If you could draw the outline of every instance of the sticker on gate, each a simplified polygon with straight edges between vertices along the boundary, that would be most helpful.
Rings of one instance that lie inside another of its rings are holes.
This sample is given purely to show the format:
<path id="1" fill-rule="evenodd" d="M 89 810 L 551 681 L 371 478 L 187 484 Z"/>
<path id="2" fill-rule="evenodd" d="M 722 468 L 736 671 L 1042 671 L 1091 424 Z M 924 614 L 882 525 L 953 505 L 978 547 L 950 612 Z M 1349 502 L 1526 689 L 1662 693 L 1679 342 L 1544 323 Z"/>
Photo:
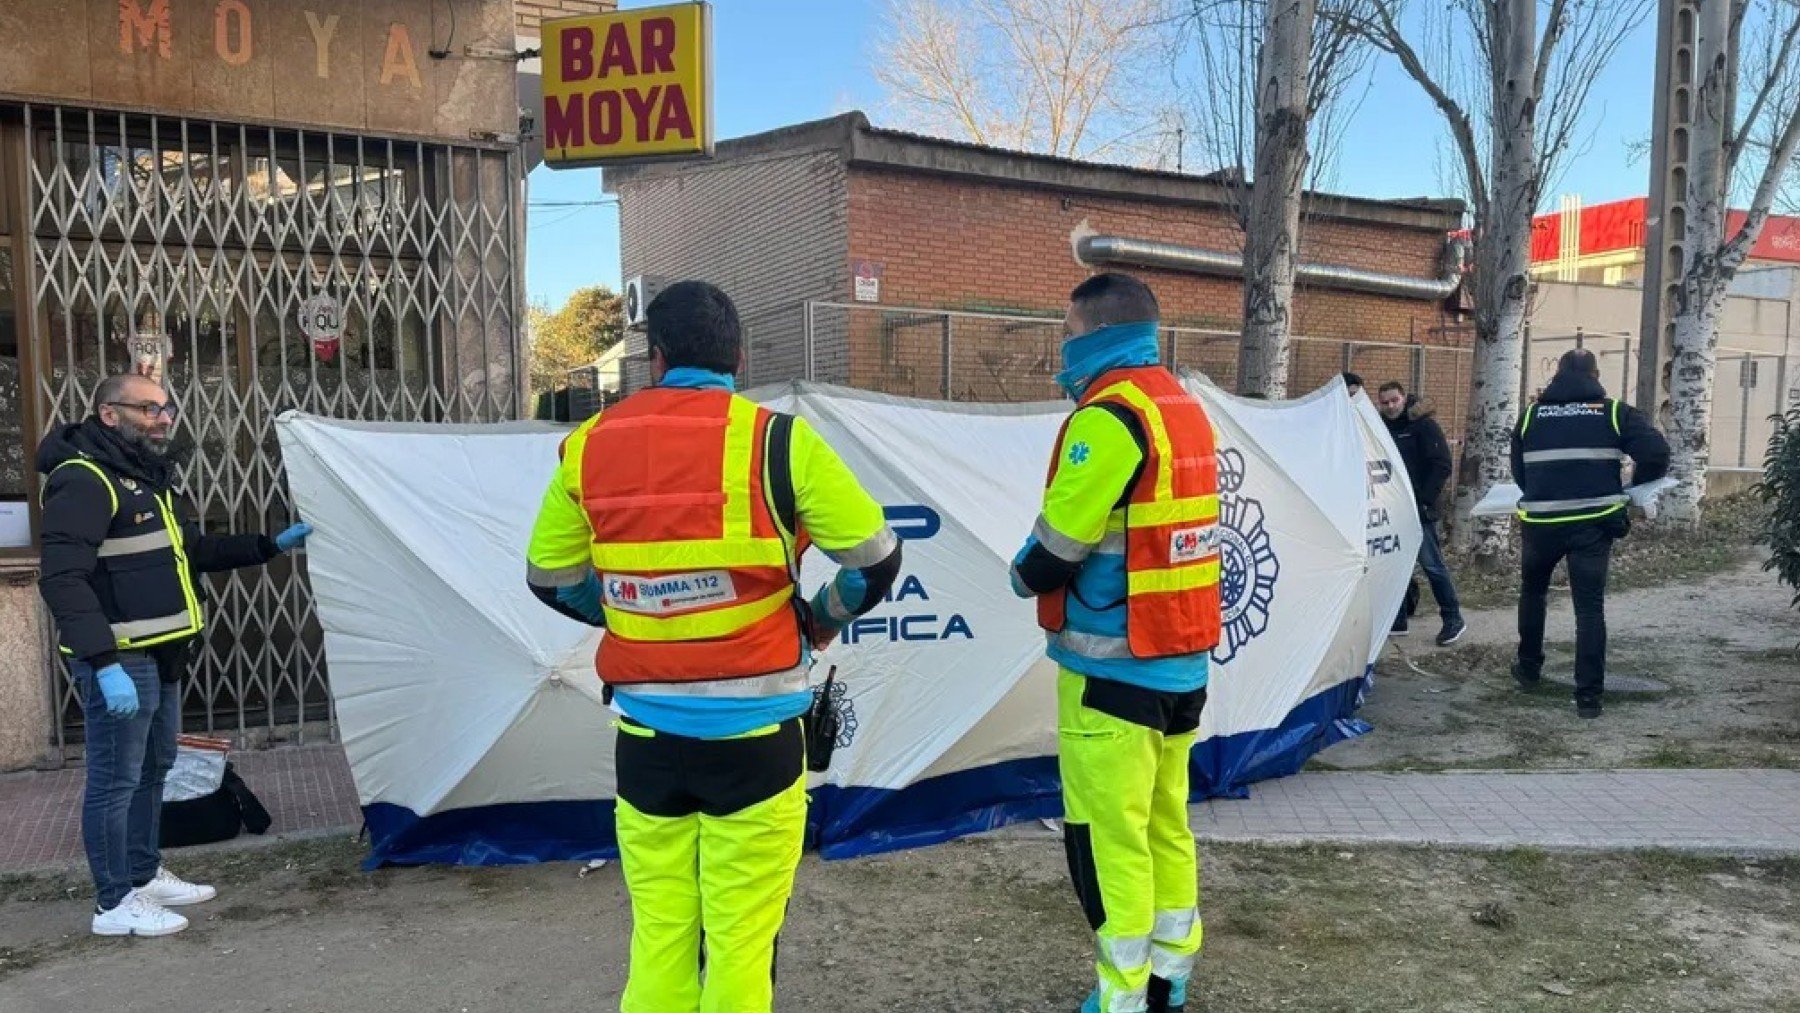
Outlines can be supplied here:
<path id="1" fill-rule="evenodd" d="M 1216 551 L 1218 538 L 1216 525 L 1205 525 L 1177 530 L 1171 534 L 1169 560 L 1171 565 L 1191 562 L 1202 558 Z"/>
<path id="2" fill-rule="evenodd" d="M 605 577 L 606 604 L 612 608 L 636 613 L 654 615 L 677 612 L 735 601 L 737 594 L 729 571 L 716 570 L 653 578 L 643 578 L 625 575 L 609 574 Z"/>

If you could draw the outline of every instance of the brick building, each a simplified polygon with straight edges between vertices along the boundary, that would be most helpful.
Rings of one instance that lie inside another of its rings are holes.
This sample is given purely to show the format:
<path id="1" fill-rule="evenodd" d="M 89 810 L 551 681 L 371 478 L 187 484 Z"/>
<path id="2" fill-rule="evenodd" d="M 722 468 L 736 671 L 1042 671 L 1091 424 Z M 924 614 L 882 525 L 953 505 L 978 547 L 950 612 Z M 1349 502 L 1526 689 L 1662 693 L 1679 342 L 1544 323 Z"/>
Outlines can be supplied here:
<path id="1" fill-rule="evenodd" d="M 1025 154 L 872 127 L 862 113 L 853 113 L 721 143 L 706 161 L 609 169 L 605 188 L 621 197 L 623 274 L 666 280 L 695 276 L 719 283 L 738 303 L 750 335 L 748 383 L 759 384 L 803 377 L 908 395 L 973 400 L 1020 400 L 1053 397 L 1060 315 L 1070 288 L 1095 270 L 1115 265 L 1152 283 L 1163 305 L 1170 357 L 1178 366 L 1198 367 L 1226 386 L 1233 381 L 1242 296 L 1232 187 L 1218 180 Z M 1445 236 L 1460 224 L 1461 202 L 1440 200 L 1382 201 L 1322 194 L 1308 197 L 1302 246 L 1303 282 L 1297 305 L 1294 389 L 1310 389 L 1344 368 L 1438 387 L 1450 398 L 1466 381 L 1466 357 L 1428 349 L 1467 343 L 1449 308 L 1457 277 Z"/>

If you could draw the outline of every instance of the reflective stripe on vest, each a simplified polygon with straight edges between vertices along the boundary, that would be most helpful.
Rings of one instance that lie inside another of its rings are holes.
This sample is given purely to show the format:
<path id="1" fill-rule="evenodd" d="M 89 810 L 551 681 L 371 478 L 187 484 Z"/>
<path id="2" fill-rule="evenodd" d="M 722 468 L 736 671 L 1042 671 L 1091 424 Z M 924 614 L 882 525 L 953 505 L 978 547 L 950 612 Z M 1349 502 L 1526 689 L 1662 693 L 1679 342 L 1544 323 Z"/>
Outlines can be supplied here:
<path id="1" fill-rule="evenodd" d="M 101 558 L 108 558 L 173 548 L 173 540 L 167 529 L 153 532 L 120 538 L 108 538 L 101 543 L 96 555 Z"/>
<path id="2" fill-rule="evenodd" d="M 593 530 L 592 565 L 601 577 L 606 630 L 595 661 L 602 680 L 643 694 L 765 696 L 804 690 L 803 654 L 795 578 L 798 538 L 781 528 L 768 492 L 766 443 L 772 412 L 722 390 L 655 388 L 637 394 L 604 413 L 564 451 L 577 459 L 579 497 Z"/>
<path id="3" fill-rule="evenodd" d="M 808 666 L 797 666 L 787 671 L 759 676 L 676 683 L 672 682 L 633 684 L 627 688 L 635 696 L 698 698 L 720 697 L 743 698 L 780 696 L 807 691 Z"/>
<path id="4" fill-rule="evenodd" d="M 191 612 L 185 611 L 179 614 L 166 617 L 111 624 L 112 629 L 122 648 L 130 646 L 145 646 L 156 641 L 150 639 L 162 634 L 177 632 L 188 633 L 195 629 L 194 617 Z"/>
<path id="5" fill-rule="evenodd" d="M 171 493 L 151 493 L 151 499 L 156 505 L 160 529 L 132 535 L 105 538 L 95 552 L 98 559 L 107 559 L 152 552 L 168 551 L 184 605 L 182 611 L 163 616 L 109 623 L 119 650 L 143 649 L 193 637 L 205 628 L 204 611 L 191 581 L 191 572 Z M 56 467 L 74 466 L 88 469 L 101 480 L 109 496 L 112 517 L 117 518 L 121 503 L 112 478 L 99 464 L 84 458 L 71 458 Z M 63 654 L 73 656 L 69 649 L 59 646 Z"/>
<path id="6" fill-rule="evenodd" d="M 157 503 L 175 556 L 177 576 L 187 603 L 186 626 L 180 629 L 152 636 L 141 634 L 133 636 L 129 642 L 121 642 L 121 648 L 153 646 L 199 633 L 204 626 L 204 614 L 190 577 L 191 571 L 179 523 L 174 513 L 172 494 L 153 496 Z"/>
<path id="7" fill-rule="evenodd" d="M 1583 510 L 1623 505 L 1629 502 L 1630 497 L 1626 494 L 1579 499 L 1555 500 L 1522 501 L 1517 505 L 1521 511 L 1557 512 L 1562 511 Z"/>
<path id="8" fill-rule="evenodd" d="M 1059 636 L 1061 645 L 1086 657 L 1147 659 L 1203 653 L 1218 645 L 1220 630 L 1220 548 L 1216 451 L 1212 427 L 1202 407 L 1167 370 L 1155 366 L 1114 370 L 1097 379 L 1078 408 L 1100 403 L 1116 404 L 1131 412 L 1146 443 L 1143 466 L 1122 507 L 1112 513 L 1099 552 L 1123 552 L 1126 572 L 1126 639 L 1067 630 L 1067 587 L 1039 598 L 1039 625 Z M 1052 460 L 1051 480 L 1068 426 L 1066 420 Z"/>
<path id="9" fill-rule="evenodd" d="M 1563 449 L 1530 451 L 1522 453 L 1522 460 L 1525 464 L 1576 461 L 1623 461 L 1625 456 L 1623 451 L 1613 448 L 1573 448 Z"/>
<path id="10" fill-rule="evenodd" d="M 1526 471 L 1520 476 L 1524 494 L 1516 508 L 1517 517 L 1527 524 L 1550 524 L 1597 520 L 1625 510 L 1630 498 L 1621 491 L 1620 466 L 1627 456 L 1618 445 L 1621 407 L 1617 399 L 1534 404 L 1526 411 L 1519 427 L 1520 459 Z"/>

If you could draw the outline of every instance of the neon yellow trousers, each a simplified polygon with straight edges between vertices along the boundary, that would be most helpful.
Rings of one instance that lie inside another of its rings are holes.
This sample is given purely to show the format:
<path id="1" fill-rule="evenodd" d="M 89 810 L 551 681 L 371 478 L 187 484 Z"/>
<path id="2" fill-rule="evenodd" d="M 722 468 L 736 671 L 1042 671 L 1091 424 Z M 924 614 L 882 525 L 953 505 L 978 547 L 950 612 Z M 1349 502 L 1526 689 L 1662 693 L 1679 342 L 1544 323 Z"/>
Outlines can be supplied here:
<path id="1" fill-rule="evenodd" d="M 744 740 L 695 740 L 622 729 L 620 759 L 642 759 L 653 749 L 669 763 L 637 763 L 629 775 L 621 768 L 616 824 L 624 875 L 631 895 L 633 919 L 629 974 L 620 1013 L 770 1013 L 773 1007 L 775 947 L 802 850 L 807 804 L 804 774 L 789 772 L 785 759 L 767 772 L 732 764 L 764 764 L 772 749 L 791 752 L 775 733 Z M 771 795 L 754 785 L 778 776 L 787 783 Z M 746 790 L 765 797 L 733 809 Z M 681 809 L 685 799 L 697 810 L 676 815 L 652 815 Z M 793 770 L 803 765 L 803 751 L 793 753 Z"/>
<path id="2" fill-rule="evenodd" d="M 1063 670 L 1059 673 L 1059 759 L 1066 819 L 1064 837 L 1073 884 L 1096 938 L 1096 970 L 1103 1013 L 1138 1013 L 1144 1009 L 1151 974 L 1171 981 L 1188 978 L 1202 944 L 1203 928 L 1198 913 L 1198 858 L 1188 816 L 1189 754 L 1193 747 L 1204 690 L 1189 694 L 1158 693 Z"/>

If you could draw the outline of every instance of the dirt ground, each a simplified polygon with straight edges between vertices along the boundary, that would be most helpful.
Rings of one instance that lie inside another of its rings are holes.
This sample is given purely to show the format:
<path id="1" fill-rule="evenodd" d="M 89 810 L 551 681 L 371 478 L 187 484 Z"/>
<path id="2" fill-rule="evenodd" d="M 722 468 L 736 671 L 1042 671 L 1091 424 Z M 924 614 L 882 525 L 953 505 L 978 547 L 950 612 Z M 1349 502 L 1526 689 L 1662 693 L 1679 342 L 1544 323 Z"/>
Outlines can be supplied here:
<path id="1" fill-rule="evenodd" d="M 1516 642 L 1515 612 L 1511 607 L 1467 612 L 1470 628 L 1463 643 L 1445 650 L 1431 644 L 1439 623 L 1428 592 L 1408 637 L 1395 639 L 1377 667 L 1375 686 L 1361 714 L 1376 727 L 1373 733 L 1328 749 L 1312 762 L 1318 769 L 1436 769 L 1447 768 L 1800 766 L 1800 614 L 1790 607 L 1790 593 L 1753 560 L 1712 576 L 1609 595 L 1609 675 L 1646 676 L 1668 685 L 1666 694 L 1608 693 L 1604 718 L 1589 723 L 1575 717 L 1570 699 L 1575 631 L 1566 586 L 1553 587 L 1546 639 L 1546 682 L 1534 694 L 1519 693 L 1508 674 Z"/>
<path id="2" fill-rule="evenodd" d="M 1616 543 L 1609 568 L 1609 587 L 1616 591 L 1701 582 L 1714 575 L 1732 570 L 1766 543 L 1769 506 L 1754 493 L 1748 492 L 1708 501 L 1704 522 L 1697 530 L 1635 518 L 1630 536 Z M 1468 559 L 1452 557 L 1451 563 L 1464 605 L 1471 608 L 1510 608 L 1516 599 L 1519 553 L 1522 545 L 1516 522 L 1502 558 L 1489 567 L 1476 567 Z"/>
<path id="3" fill-rule="evenodd" d="M 1535 851 L 1475 852 L 1206 845 L 1202 852 L 1206 947 L 1196 985 L 1199 1010 L 1390 1011 L 1800 1011 L 1800 862 L 1693 859 L 1664 855 L 1553 855 Z M 6 1013 L 252 1010 L 351 1013 L 615 1010 L 626 959 L 627 901 L 616 865 L 579 879 L 571 866 L 355 871 L 359 847 L 340 838 L 189 858 L 183 869 L 221 884 L 221 900 L 198 908 L 195 928 L 165 940 L 100 940 L 85 934 L 85 892 L 76 879 L 0 880 L 0 1009 Z M 1067 1013 L 1085 993 L 1091 948 L 1065 876 L 1061 846 L 1047 835 L 1001 834 L 908 853 L 826 864 L 806 859 L 781 945 L 777 1009 L 789 1013 L 972 1011 Z"/>

